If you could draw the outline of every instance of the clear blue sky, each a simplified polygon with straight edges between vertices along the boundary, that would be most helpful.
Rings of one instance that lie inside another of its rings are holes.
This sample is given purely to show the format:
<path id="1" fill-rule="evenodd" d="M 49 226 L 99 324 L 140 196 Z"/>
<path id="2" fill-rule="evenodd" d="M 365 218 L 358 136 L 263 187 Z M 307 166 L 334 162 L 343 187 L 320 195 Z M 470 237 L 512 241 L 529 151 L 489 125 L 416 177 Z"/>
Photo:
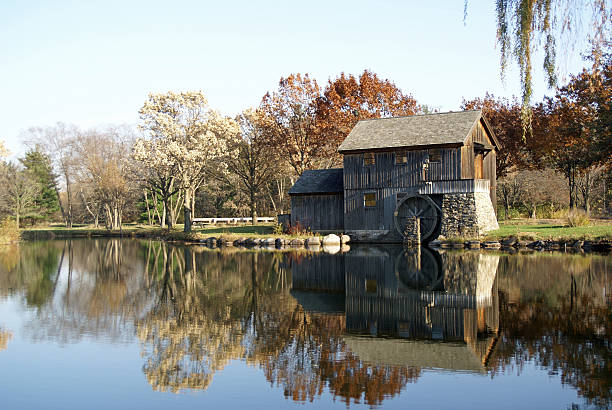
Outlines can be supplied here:
<path id="1" fill-rule="evenodd" d="M 258 103 L 266 91 L 275 89 L 279 78 L 295 72 L 309 73 L 323 85 L 341 72 L 358 74 L 367 69 L 393 81 L 405 92 L 413 95 L 418 102 L 445 110 L 457 110 L 463 98 L 482 96 L 487 91 L 506 97 L 520 94 L 516 70 L 509 71 L 505 85 L 500 80 L 498 51 L 495 47 L 495 13 L 493 0 L 470 0 L 466 26 L 463 22 L 463 0 L 426 2 L 396 1 L 236 1 L 213 2 L 197 1 L 53 1 L 1 0 L 0 6 L 0 136 L 14 153 L 24 152 L 18 134 L 29 126 L 51 125 L 60 120 L 85 128 L 108 123 L 137 123 L 139 109 L 150 92 L 201 90 L 207 95 L 210 105 L 225 114 L 232 115 Z M 548 93 L 539 68 L 542 60 L 536 60 L 535 100 Z M 566 72 L 574 72 L 583 65 L 577 52 L 567 63 Z"/>

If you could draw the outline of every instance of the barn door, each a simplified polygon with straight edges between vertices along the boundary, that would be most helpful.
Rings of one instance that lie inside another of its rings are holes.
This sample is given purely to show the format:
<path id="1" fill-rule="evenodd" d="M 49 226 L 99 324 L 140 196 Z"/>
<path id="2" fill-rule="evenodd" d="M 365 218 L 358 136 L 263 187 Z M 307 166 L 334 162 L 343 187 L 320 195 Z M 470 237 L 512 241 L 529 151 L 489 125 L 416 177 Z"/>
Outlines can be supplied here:
<path id="1" fill-rule="evenodd" d="M 481 152 L 477 152 L 479 153 L 475 153 L 474 162 L 474 167 L 475 171 L 474 178 L 477 179 L 483 179 L 483 153 Z"/>

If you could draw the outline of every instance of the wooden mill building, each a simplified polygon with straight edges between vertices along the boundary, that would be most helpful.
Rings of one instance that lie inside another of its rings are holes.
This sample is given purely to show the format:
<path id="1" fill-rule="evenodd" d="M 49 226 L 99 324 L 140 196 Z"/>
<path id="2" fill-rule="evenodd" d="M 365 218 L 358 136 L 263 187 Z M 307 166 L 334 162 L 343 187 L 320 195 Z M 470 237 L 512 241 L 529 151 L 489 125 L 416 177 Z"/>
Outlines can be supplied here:
<path id="1" fill-rule="evenodd" d="M 289 192 L 292 204 L 291 222 L 318 232 L 346 232 L 355 241 L 388 242 L 401 242 L 404 238 L 407 224 L 415 217 L 419 219 L 422 240 L 431 240 L 441 234 L 446 237 L 461 236 L 476 236 L 498 228 L 496 217 L 496 153 L 500 147 L 490 125 L 480 110 L 472 110 L 359 121 L 337 150 L 343 155 L 343 169 L 305 171 Z"/>

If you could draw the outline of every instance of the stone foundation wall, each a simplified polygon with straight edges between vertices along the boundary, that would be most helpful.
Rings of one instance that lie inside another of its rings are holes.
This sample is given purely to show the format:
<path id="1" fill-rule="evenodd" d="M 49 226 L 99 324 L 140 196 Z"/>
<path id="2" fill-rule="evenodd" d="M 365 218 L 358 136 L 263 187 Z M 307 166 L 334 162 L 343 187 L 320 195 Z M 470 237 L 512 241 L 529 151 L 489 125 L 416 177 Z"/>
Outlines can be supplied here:
<path id="1" fill-rule="evenodd" d="M 491 201 L 488 193 L 482 192 L 465 193 L 444 194 L 442 202 L 441 235 L 447 238 L 458 237 L 477 237 L 491 230 L 498 229 L 498 225 Z"/>

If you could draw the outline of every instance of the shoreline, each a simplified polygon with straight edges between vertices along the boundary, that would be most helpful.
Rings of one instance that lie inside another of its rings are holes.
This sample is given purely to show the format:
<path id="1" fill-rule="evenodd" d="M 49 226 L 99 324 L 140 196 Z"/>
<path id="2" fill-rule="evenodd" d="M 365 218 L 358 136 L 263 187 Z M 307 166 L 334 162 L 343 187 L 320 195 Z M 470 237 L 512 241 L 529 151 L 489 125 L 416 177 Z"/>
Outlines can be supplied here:
<path id="1" fill-rule="evenodd" d="M 326 244 L 325 237 L 318 235 L 282 235 L 266 234 L 262 235 L 231 233 L 208 235 L 202 232 L 185 233 L 180 231 L 168 231 L 164 229 L 136 229 L 132 228 L 120 231 L 110 231 L 103 229 L 63 229 L 59 230 L 49 229 L 23 230 L 21 240 L 26 241 L 60 239 L 113 238 L 123 238 L 150 239 L 189 245 L 198 244 L 213 247 L 226 247 L 231 246 L 251 248 L 257 247 L 268 248 L 291 248 L 295 249 L 304 248 L 312 250 L 326 246 L 354 245 L 399 245 L 387 243 L 342 240 L 342 243 L 333 241 Z M 436 240 L 423 245 L 433 249 L 502 250 L 513 252 L 520 250 L 589 252 L 608 253 L 612 252 L 612 241 L 606 238 L 589 240 L 577 237 L 577 238 L 521 240 L 514 235 L 505 237 L 476 239 L 458 238 L 443 240 Z"/>

